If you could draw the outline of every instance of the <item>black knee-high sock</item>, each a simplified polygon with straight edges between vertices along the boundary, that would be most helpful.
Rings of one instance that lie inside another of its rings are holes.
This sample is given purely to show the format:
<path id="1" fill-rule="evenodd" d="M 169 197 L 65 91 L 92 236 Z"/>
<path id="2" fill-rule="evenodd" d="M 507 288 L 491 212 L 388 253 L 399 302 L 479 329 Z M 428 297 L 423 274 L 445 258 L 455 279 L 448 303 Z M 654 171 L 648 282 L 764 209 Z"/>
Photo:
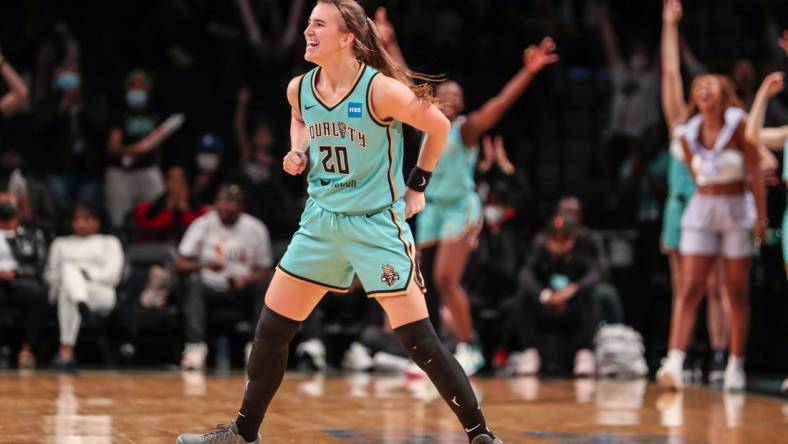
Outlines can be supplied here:
<path id="1" fill-rule="evenodd" d="M 482 433 L 490 433 L 473 391 L 467 377 L 461 367 L 440 341 L 428 318 L 395 328 L 394 332 L 398 340 L 413 361 L 426 372 L 442 397 L 458 418 L 470 439 Z"/>
<path id="2" fill-rule="evenodd" d="M 247 368 L 247 382 L 242 404 L 235 421 L 240 435 L 248 442 L 256 441 L 258 432 L 267 408 L 281 383 L 287 366 L 288 352 L 288 346 L 298 330 L 301 323 L 278 314 L 265 306 L 262 311 L 257 325 L 252 349 Z"/>

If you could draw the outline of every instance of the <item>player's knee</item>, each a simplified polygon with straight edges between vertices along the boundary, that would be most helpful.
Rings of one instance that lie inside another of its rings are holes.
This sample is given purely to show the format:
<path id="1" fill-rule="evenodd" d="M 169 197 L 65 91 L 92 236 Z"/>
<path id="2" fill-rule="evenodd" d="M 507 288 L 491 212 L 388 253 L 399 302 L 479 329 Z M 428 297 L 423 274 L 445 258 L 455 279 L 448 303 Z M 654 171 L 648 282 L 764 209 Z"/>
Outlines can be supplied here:
<path id="1" fill-rule="evenodd" d="M 289 344 L 299 329 L 301 322 L 287 318 L 275 312 L 266 306 L 262 311 L 257 326 L 252 350 L 250 354 L 247 372 L 251 380 L 254 378 L 262 371 L 263 364 L 277 354 L 286 361 Z"/>
<path id="2" fill-rule="evenodd" d="M 433 327 L 428 319 L 424 319 L 394 329 L 395 336 L 410 358 L 418 365 L 422 367 L 438 357 L 441 346 L 440 341 Z"/>
<path id="3" fill-rule="evenodd" d="M 268 307 L 264 306 L 258 321 L 255 333 L 255 348 L 259 348 L 262 351 L 286 349 L 292 339 L 300 326 L 301 322 L 290 319 L 275 312 Z"/>
<path id="4" fill-rule="evenodd" d="M 691 302 L 700 301 L 702 298 L 707 287 L 706 276 L 687 275 L 687 280 L 684 285 L 683 291 L 679 292 L 679 297 L 685 302 Z"/>

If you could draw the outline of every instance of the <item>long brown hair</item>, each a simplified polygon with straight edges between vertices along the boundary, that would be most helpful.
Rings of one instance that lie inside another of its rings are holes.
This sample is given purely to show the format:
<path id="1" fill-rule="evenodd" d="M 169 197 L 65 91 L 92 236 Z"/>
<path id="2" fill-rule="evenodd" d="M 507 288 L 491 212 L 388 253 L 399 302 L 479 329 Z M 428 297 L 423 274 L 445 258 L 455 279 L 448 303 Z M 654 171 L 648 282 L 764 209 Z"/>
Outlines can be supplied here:
<path id="1" fill-rule="evenodd" d="M 319 0 L 316 2 L 334 5 L 338 10 L 342 19 L 343 31 L 352 33 L 354 37 L 353 52 L 359 60 L 376 69 L 385 75 L 393 78 L 408 86 L 418 98 L 429 101 L 433 100 L 431 83 L 441 81 L 442 77 L 429 75 L 412 70 L 396 62 L 386 51 L 380 38 L 373 20 L 367 17 L 365 11 L 356 0 Z"/>
<path id="2" fill-rule="evenodd" d="M 743 108 L 742 102 L 737 95 L 734 83 L 728 76 L 720 74 L 703 74 L 694 78 L 691 84 L 689 101 L 687 111 L 687 118 L 689 119 L 700 112 L 698 105 L 695 101 L 693 93 L 699 82 L 705 78 L 711 77 L 716 79 L 721 84 L 721 111 L 724 113 L 727 108 L 734 107 Z"/>

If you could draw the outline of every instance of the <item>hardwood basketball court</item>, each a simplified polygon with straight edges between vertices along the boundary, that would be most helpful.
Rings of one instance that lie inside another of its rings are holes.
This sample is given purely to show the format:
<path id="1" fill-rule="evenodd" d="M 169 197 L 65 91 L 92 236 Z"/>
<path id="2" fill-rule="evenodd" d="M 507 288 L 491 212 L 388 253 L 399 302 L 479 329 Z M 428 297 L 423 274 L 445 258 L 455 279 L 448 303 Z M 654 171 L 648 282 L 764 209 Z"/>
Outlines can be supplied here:
<path id="1" fill-rule="evenodd" d="M 663 393 L 647 381 L 539 380 L 532 378 L 473 380 L 492 428 L 509 443 L 769 443 L 788 442 L 788 401 L 750 394 L 727 394 L 701 387 L 688 388 L 681 394 Z M 186 431 L 200 432 L 213 425 L 233 419 L 241 397 L 244 380 L 240 372 L 224 376 L 206 376 L 199 373 L 162 372 L 158 373 L 83 372 L 76 376 L 13 372 L 0 374 L 0 443 L 95 443 L 173 443 L 177 434 Z M 354 444 L 467 443 L 458 423 L 427 380 L 411 380 L 398 376 L 355 375 L 328 376 L 291 373 L 287 376 L 264 422 L 265 443 L 349 443 Z"/>

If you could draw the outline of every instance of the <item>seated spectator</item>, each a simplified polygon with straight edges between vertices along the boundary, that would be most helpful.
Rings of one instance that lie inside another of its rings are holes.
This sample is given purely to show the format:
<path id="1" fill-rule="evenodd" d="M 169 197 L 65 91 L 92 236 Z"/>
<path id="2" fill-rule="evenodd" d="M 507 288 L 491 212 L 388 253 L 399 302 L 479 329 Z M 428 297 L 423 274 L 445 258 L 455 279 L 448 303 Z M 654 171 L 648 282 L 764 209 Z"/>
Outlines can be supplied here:
<path id="1" fill-rule="evenodd" d="M 618 324 L 624 322 L 624 312 L 622 303 L 617 289 L 609 283 L 610 275 L 610 259 L 602 237 L 599 233 L 584 226 L 583 221 L 583 209 L 582 204 L 576 196 L 566 195 L 559 200 L 556 213 L 575 226 L 576 232 L 576 242 L 575 249 L 585 256 L 595 261 L 596 267 L 600 274 L 600 282 L 593 287 L 592 295 L 600 320 L 608 324 Z"/>
<path id="2" fill-rule="evenodd" d="M 0 193 L 0 229 L 4 240 L 0 246 L 0 307 L 17 307 L 21 310 L 24 329 L 24 338 L 19 352 L 18 363 L 20 368 L 35 368 L 35 358 L 34 351 L 40 351 L 43 341 L 42 332 L 48 309 L 47 292 L 41 279 L 47 252 L 47 242 L 45 234 L 41 230 L 21 225 L 17 214 L 16 201 L 10 193 Z"/>
<path id="3" fill-rule="evenodd" d="M 180 240 L 189 225 L 198 217 L 206 213 L 206 208 L 191 199 L 186 173 L 183 167 L 175 165 L 170 167 L 166 172 L 165 185 L 165 193 L 155 200 L 141 203 L 134 210 L 135 242 L 176 242 Z"/>
<path id="4" fill-rule="evenodd" d="M 18 152 L 13 149 L 6 149 L 0 155 L 0 189 L 6 191 L 12 195 L 15 201 L 18 215 L 21 220 L 28 222 L 32 219 L 28 196 L 28 182 L 21 169 L 22 160 Z"/>
<path id="5" fill-rule="evenodd" d="M 271 275 L 272 255 L 268 230 L 262 222 L 242 212 L 243 193 L 237 185 L 224 185 L 218 192 L 213 210 L 196 219 L 186 232 L 179 246 L 175 267 L 179 273 L 191 275 L 186 279 L 184 293 L 182 297 L 186 343 L 181 366 L 188 369 L 203 369 L 207 355 L 206 334 L 206 313 L 221 307 L 239 311 L 255 325 L 262 306 L 265 283 Z"/>
<path id="6" fill-rule="evenodd" d="M 60 332 L 60 348 L 54 363 L 55 368 L 63 370 L 73 370 L 76 366 L 74 355 L 74 349 L 82 320 L 89 319 L 94 311 L 101 314 L 109 313 L 116 304 L 116 288 L 122 276 L 124 256 L 120 242 L 115 236 L 98 234 L 101 225 L 97 211 L 88 204 L 77 204 L 73 213 L 72 224 L 74 235 L 57 237 L 52 244 L 44 275 L 46 281 L 49 285 L 50 299 L 57 301 Z"/>
<path id="7" fill-rule="evenodd" d="M 558 330 L 570 334 L 574 340 L 573 346 L 576 351 L 574 373 L 579 376 L 592 375 L 595 371 L 594 357 L 591 351 L 596 318 L 590 293 L 599 280 L 600 274 L 593 260 L 577 249 L 577 229 L 561 216 L 555 216 L 544 234 L 537 237 L 532 251 L 519 273 L 517 294 L 507 302 L 511 314 L 505 334 L 511 348 L 516 351 L 511 354 L 508 365 L 511 373 L 521 375 L 538 373 L 540 366 L 540 356 L 536 346 L 536 335 L 541 332 Z"/>

